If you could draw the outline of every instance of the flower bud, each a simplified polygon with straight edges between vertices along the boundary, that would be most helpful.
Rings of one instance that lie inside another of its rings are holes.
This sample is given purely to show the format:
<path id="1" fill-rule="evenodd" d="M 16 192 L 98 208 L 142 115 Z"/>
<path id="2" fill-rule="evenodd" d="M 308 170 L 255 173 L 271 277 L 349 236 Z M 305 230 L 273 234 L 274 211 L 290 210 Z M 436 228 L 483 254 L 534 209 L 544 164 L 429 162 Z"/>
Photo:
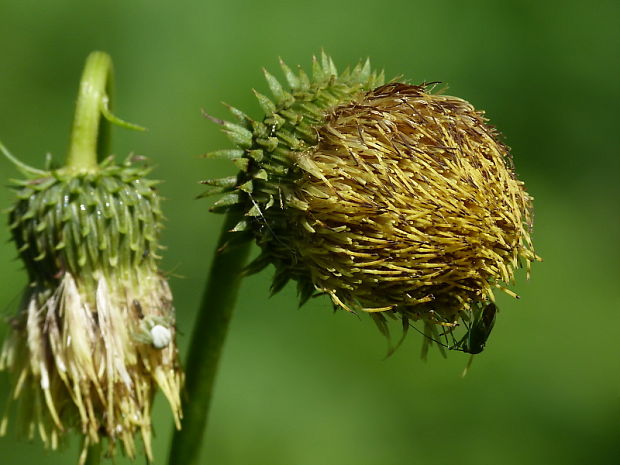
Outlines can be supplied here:
<path id="1" fill-rule="evenodd" d="M 431 93 L 430 84 L 414 85 L 392 82 L 382 86 L 382 75 L 372 72 L 367 62 L 339 75 L 331 59 L 323 54 L 320 62 L 314 59 L 312 80 L 302 71 L 295 75 L 285 64 L 281 64 L 291 90 L 286 90 L 272 75 L 265 73 L 275 100 L 256 94 L 266 116 L 259 122 L 232 108 L 239 124 L 218 121 L 237 147 L 233 150 L 219 151 L 206 156 L 231 158 L 242 171 L 237 177 L 203 181 L 209 186 L 207 193 L 225 193 L 214 205 L 213 211 L 239 211 L 240 223 L 232 230 L 256 239 L 263 252 L 247 269 L 255 273 L 271 263 L 276 267 L 272 290 L 277 293 L 290 278 L 297 282 L 301 303 L 317 292 L 328 294 L 337 308 L 370 313 L 381 330 L 387 334 L 386 317 L 398 317 L 407 328 L 412 321 L 423 320 L 425 334 L 436 341 L 439 327 L 450 333 L 461 321 L 472 322 L 474 314 L 494 300 L 494 289 L 501 289 L 513 282 L 515 269 L 537 260 L 530 238 L 532 224 L 531 199 L 514 173 L 511 157 L 499 134 L 473 106 L 460 98 Z M 447 346 L 459 349 L 457 340 Z"/>

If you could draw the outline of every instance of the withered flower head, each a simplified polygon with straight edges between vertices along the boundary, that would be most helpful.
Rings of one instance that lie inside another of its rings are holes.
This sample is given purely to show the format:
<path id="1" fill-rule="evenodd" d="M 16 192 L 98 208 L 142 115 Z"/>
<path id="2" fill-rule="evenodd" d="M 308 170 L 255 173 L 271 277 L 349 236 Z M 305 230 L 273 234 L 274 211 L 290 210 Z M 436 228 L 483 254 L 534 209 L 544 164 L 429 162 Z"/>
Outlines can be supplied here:
<path id="1" fill-rule="evenodd" d="M 127 456 L 134 457 L 136 452 L 135 435 L 141 436 L 147 458 L 151 459 L 151 406 L 156 387 L 160 388 L 167 398 L 178 426 L 181 415 L 179 393 L 183 375 L 179 367 L 175 336 L 175 318 L 169 286 L 157 266 L 162 215 L 155 181 L 146 178 L 150 168 L 130 162 L 116 164 L 111 156 L 97 164 L 94 149 L 98 139 L 100 110 L 113 123 L 128 125 L 107 112 L 107 96 L 101 93 L 102 75 L 109 72 L 110 60 L 106 54 L 95 52 L 89 56 L 83 77 L 72 146 L 66 168 L 42 170 L 27 167 L 10 155 L 0 143 L 0 150 L 24 172 L 26 179 L 13 182 L 18 198 L 9 213 L 9 228 L 28 275 L 28 286 L 0 355 L 0 370 L 10 371 L 13 381 L 11 397 L 21 409 L 18 416 L 28 437 L 39 436 L 47 447 L 55 449 L 72 429 L 83 437 L 82 463 L 90 446 L 106 440 L 108 453 L 112 454 L 120 441 Z M 8 419 L 6 414 L 0 425 L 0 435 L 6 431 Z"/>
<path id="2" fill-rule="evenodd" d="M 515 269 L 537 259 L 530 238 L 532 220 L 530 196 L 516 177 L 508 148 L 501 142 L 499 134 L 471 104 L 459 98 L 431 93 L 429 86 L 392 82 L 382 86 L 382 76 L 371 72 L 368 62 L 338 76 L 331 59 L 323 55 L 320 63 L 315 59 L 312 80 L 301 71 L 296 75 L 282 64 L 291 91 L 285 91 L 275 78 L 265 73 L 276 102 L 257 95 L 266 115 L 262 121 L 255 121 L 233 108 L 240 124 L 221 123 L 238 149 L 215 152 L 207 156 L 231 158 L 242 170 L 237 177 L 206 181 L 210 186 L 208 193 L 227 192 L 213 207 L 214 211 L 239 211 L 242 218 L 234 230 L 254 236 L 263 253 L 248 267 L 253 273 L 272 263 L 276 270 L 272 288 L 275 293 L 290 279 L 296 280 L 302 304 L 315 292 L 329 294 L 335 305 L 347 310 L 369 312 L 383 331 L 387 332 L 386 317 L 399 317 L 407 326 L 410 321 L 423 320 L 426 335 L 436 340 L 438 326 L 449 332 L 463 319 L 467 327 L 494 298 L 494 290 L 512 283 Z M 459 348 L 456 339 L 452 348 Z"/>
<path id="3" fill-rule="evenodd" d="M 10 210 L 10 230 L 29 275 L 29 285 L 18 313 L 12 320 L 12 329 L 0 356 L 0 369 L 10 370 L 14 378 L 12 398 L 20 401 L 28 435 L 38 434 L 48 447 L 55 448 L 67 430 L 74 428 L 85 435 L 85 445 L 98 443 L 102 437 L 109 439 L 110 450 L 119 439 L 128 455 L 135 455 L 134 434 L 141 433 L 147 455 L 151 457 L 151 430 L 150 409 L 155 386 L 159 386 L 167 397 L 177 421 L 180 415 L 179 390 L 181 379 L 174 340 L 175 325 L 171 294 L 166 280 L 157 269 L 158 238 L 162 219 L 157 192 L 153 188 L 155 182 L 145 179 L 146 169 L 125 164 L 116 166 L 111 159 L 96 171 L 76 174 L 56 171 L 18 183 L 17 202 Z M 6 416 L 1 429 L 6 427 Z"/>

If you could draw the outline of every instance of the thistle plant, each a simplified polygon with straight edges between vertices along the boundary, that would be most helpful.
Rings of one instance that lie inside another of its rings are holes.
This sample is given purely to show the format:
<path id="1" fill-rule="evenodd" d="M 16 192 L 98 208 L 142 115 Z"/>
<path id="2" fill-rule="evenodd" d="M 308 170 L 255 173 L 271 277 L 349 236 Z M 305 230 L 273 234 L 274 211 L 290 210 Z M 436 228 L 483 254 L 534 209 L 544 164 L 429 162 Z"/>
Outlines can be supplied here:
<path id="1" fill-rule="evenodd" d="M 483 113 L 464 100 L 434 92 L 433 84 L 384 83 L 383 73 L 373 71 L 368 61 L 339 73 L 327 54 L 313 61 L 311 77 L 280 62 L 287 86 L 265 71 L 272 98 L 255 93 L 265 115 L 257 120 L 230 106 L 236 123 L 209 116 L 230 138 L 235 147 L 208 153 L 206 157 L 232 160 L 239 172 L 231 177 L 204 180 L 205 195 L 220 195 L 211 210 L 227 214 L 211 268 L 188 353 L 186 392 L 182 409 L 179 393 L 184 380 L 177 360 L 174 314 L 169 286 L 157 266 L 162 217 L 155 182 L 146 178 L 150 170 L 134 157 L 120 164 L 107 155 L 108 123 L 134 128 L 109 112 L 111 62 L 108 56 L 97 51 L 89 57 L 82 80 L 69 154 L 63 168 L 39 170 L 25 165 L 0 147 L 26 177 L 13 183 L 18 197 L 9 214 L 9 227 L 30 282 L 0 356 L 0 368 L 13 374 L 12 398 L 22 405 L 22 421 L 29 436 L 39 435 L 47 447 L 55 449 L 73 428 L 83 437 L 82 464 L 88 452 L 106 440 L 110 456 L 119 442 L 129 457 L 136 456 L 135 435 L 141 436 L 147 458 L 152 459 L 150 406 L 157 386 L 169 401 L 177 427 L 184 426 L 173 438 L 169 464 L 197 465 L 220 355 L 242 277 L 273 265 L 275 272 L 270 291 L 277 293 L 291 280 L 296 282 L 301 306 L 312 296 L 327 294 L 336 310 L 369 314 L 383 334 L 389 337 L 388 319 L 400 320 L 404 336 L 412 325 L 423 334 L 423 356 L 431 345 L 476 354 L 483 350 L 496 319 L 495 291 L 508 292 L 519 267 L 528 270 L 537 257 L 532 246 L 532 199 L 516 176 L 509 150 Z M 249 246 L 255 241 L 261 253 L 247 265 Z M 7 415 L 0 425 L 0 433 L 6 432 Z M 96 463 L 99 451 L 89 456 Z"/>
<path id="2" fill-rule="evenodd" d="M 17 198 L 9 213 L 9 229 L 28 274 L 28 285 L 18 312 L 11 321 L 11 330 L 0 355 L 0 369 L 9 371 L 13 379 L 11 398 L 20 404 L 19 417 L 27 435 L 40 437 L 47 448 L 56 449 L 71 429 L 77 431 L 84 440 L 80 463 L 86 462 L 88 450 L 107 442 L 106 451 L 112 456 L 119 442 L 127 456 L 134 457 L 137 451 L 135 436 L 140 435 L 146 456 L 152 460 L 150 411 L 154 392 L 158 386 L 167 398 L 177 425 L 181 416 L 179 392 L 183 379 L 177 360 L 174 311 L 169 285 L 158 268 L 159 237 L 163 218 L 155 182 L 146 177 L 150 169 L 135 157 L 118 164 L 109 154 L 107 144 L 109 123 L 137 129 L 115 117 L 110 111 L 111 61 L 108 55 L 96 51 L 88 57 L 81 82 L 70 148 L 65 167 L 41 170 L 25 166 L 0 145 L 2 150 L 24 174 L 25 179 L 12 182 Z M 0 431 L 6 432 L 8 418 L 5 414 Z M 99 459 L 96 455 L 90 458 L 92 464 Z"/>
<path id="3" fill-rule="evenodd" d="M 209 116 L 228 136 L 235 147 L 208 153 L 207 158 L 231 159 L 240 171 L 234 176 L 203 181 L 207 188 L 203 195 L 220 195 L 211 211 L 228 213 L 190 351 L 187 388 L 189 402 L 201 402 L 200 409 L 188 411 L 183 430 L 176 435 L 169 463 L 196 464 L 218 358 L 242 274 L 253 274 L 272 264 L 275 270 L 271 291 L 278 292 L 290 279 L 296 282 L 301 305 L 314 295 L 327 294 L 336 308 L 369 314 L 384 334 L 389 335 L 387 319 L 400 319 L 405 330 L 419 321 L 424 335 L 423 355 L 432 343 L 473 354 L 481 352 L 496 320 L 495 290 L 509 291 L 518 267 L 529 269 L 532 261 L 538 260 L 531 243 L 532 199 L 517 178 L 509 150 L 482 112 L 463 99 L 433 92 L 433 84 L 413 85 L 395 81 L 384 84 L 383 74 L 372 70 L 368 61 L 339 74 L 332 60 L 325 54 L 313 61 L 311 76 L 281 64 L 287 87 L 264 71 L 273 98 L 255 93 L 265 116 L 257 120 L 230 106 L 235 123 Z M 249 242 L 254 241 L 261 249 L 260 255 L 244 268 Z M 458 328 L 466 328 L 463 336 L 456 336 Z"/>

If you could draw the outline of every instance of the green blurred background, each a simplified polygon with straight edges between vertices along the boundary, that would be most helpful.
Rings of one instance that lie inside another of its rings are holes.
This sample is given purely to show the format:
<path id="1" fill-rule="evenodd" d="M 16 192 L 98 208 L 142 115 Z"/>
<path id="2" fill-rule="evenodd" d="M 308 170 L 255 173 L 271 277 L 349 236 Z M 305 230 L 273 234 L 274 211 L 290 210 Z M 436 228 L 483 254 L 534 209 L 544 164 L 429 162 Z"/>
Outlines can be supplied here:
<path id="1" fill-rule="evenodd" d="M 208 214 L 209 200 L 195 200 L 201 178 L 234 173 L 233 166 L 199 159 L 200 153 L 229 146 L 217 127 L 201 116 L 201 108 L 218 117 L 227 117 L 222 100 L 260 116 L 250 90 L 268 91 L 260 70 L 263 65 L 277 73 L 277 56 L 308 68 L 311 57 L 323 48 L 343 67 L 367 56 L 390 77 L 402 75 L 413 82 L 440 80 L 449 84 L 449 91 L 484 109 L 512 148 L 518 172 L 535 199 L 535 246 L 545 263 L 535 264 L 531 281 L 519 275 L 520 302 L 500 295 L 500 314 L 490 342 L 465 379 L 459 377 L 468 355 L 451 352 L 446 360 L 434 351 L 425 364 L 419 358 L 420 336 L 413 333 L 390 359 L 384 360 L 386 345 L 369 318 L 333 312 L 327 298 L 316 299 L 298 310 L 292 286 L 273 298 L 267 297 L 271 269 L 245 281 L 224 354 L 203 454 L 204 465 L 584 464 L 620 464 L 620 188 L 617 181 L 620 168 L 618 23 L 620 12 L 617 1 L 395 1 L 387 2 L 317 0 L 307 3 L 245 0 L 157 2 L 153 1 L 1 0 L 0 13 L 0 139 L 25 162 L 41 167 L 46 151 L 62 159 L 66 151 L 77 85 L 84 60 L 91 50 L 102 49 L 113 55 L 117 80 L 116 109 L 120 117 L 149 127 L 149 133 L 114 132 L 113 151 L 122 156 L 132 151 L 151 158 L 156 166 L 153 176 L 166 181 L 161 185 L 168 221 L 163 240 L 167 248 L 162 268 L 171 273 L 179 322 L 181 349 L 185 352 L 203 282 L 222 217 Z M 40 443 L 18 442 L 12 432 L 0 441 L 0 464 L 74 464 L 77 456 L 77 440 L 61 453 L 44 453 Z M 4 226 L 0 230 L 0 310 L 5 317 L 13 313 L 26 279 Z M 172 419 L 160 395 L 155 406 L 155 464 L 165 462 Z M 0 173 L 5 180 L 18 174 L 5 159 L 0 159 Z M 0 190 L 0 208 L 10 205 L 12 192 Z M 6 374 L 0 374 L 0 400 L 8 390 Z"/>

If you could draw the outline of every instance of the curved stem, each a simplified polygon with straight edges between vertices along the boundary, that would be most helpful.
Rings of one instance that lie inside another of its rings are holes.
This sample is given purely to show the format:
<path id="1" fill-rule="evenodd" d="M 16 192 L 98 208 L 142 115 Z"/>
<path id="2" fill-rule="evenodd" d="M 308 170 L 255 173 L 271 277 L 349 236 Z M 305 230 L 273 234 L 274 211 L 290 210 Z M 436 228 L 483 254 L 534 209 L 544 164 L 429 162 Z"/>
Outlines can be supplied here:
<path id="1" fill-rule="evenodd" d="M 250 247 L 249 241 L 237 246 L 225 246 L 232 233 L 228 232 L 239 222 L 238 212 L 232 212 L 227 215 L 218 243 L 217 251 L 211 266 L 198 315 L 195 323 L 186 366 L 186 391 L 183 408 L 184 417 L 181 430 L 175 432 L 169 457 L 169 464 L 194 465 L 198 464 L 218 364 L 241 282 L 242 272 Z"/>
<path id="2" fill-rule="evenodd" d="M 99 160 L 98 156 L 107 156 L 109 141 L 109 125 L 106 118 L 101 118 L 102 113 L 107 106 L 112 86 L 112 62 L 110 56 L 103 52 L 95 51 L 88 56 L 81 79 L 70 143 L 70 147 L 66 160 L 66 166 L 79 171 L 89 171 L 96 168 Z"/>

